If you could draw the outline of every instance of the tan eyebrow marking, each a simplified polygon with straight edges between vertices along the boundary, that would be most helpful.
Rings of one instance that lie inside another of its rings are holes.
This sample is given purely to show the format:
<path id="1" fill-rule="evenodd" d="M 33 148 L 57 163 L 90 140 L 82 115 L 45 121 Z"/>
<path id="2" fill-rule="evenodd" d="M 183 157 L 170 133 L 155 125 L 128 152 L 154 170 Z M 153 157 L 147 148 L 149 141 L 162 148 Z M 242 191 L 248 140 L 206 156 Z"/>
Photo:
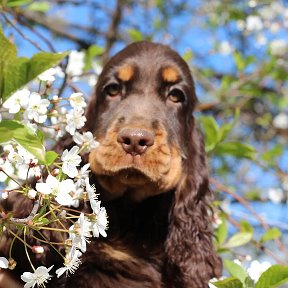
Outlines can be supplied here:
<path id="1" fill-rule="evenodd" d="M 130 65 L 125 65 L 121 67 L 120 68 L 117 73 L 117 77 L 121 80 L 125 82 L 126 82 L 132 79 L 132 78 L 134 74 L 134 70 L 132 66 Z"/>
<path id="2" fill-rule="evenodd" d="M 163 69 L 162 73 L 162 77 L 165 82 L 171 82 L 173 83 L 178 81 L 176 80 L 178 80 L 180 76 L 178 72 L 175 68 L 171 67 L 167 67 Z"/>

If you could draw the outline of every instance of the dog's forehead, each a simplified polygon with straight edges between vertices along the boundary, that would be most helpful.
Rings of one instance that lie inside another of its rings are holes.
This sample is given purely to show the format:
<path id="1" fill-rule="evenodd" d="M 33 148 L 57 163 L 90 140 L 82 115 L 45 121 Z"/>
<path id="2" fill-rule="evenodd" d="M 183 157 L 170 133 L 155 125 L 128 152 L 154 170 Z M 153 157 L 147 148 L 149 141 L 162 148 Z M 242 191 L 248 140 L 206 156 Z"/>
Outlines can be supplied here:
<path id="1" fill-rule="evenodd" d="M 151 78 L 158 77 L 159 73 L 164 82 L 176 82 L 181 78 L 183 78 L 190 73 L 188 66 L 178 53 L 164 45 L 146 42 L 141 42 L 139 43 L 134 43 L 128 46 L 116 54 L 107 64 L 106 68 L 103 72 L 107 75 L 114 75 L 122 81 L 126 82 L 130 80 L 138 73 L 142 77 L 146 75 Z"/>

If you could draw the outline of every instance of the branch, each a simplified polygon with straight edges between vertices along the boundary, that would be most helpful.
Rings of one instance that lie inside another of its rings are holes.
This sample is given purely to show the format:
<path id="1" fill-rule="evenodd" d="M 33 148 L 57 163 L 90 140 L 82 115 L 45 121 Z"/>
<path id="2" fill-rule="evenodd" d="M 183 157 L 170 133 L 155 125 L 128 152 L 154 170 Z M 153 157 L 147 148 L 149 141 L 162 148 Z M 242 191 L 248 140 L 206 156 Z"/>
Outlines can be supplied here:
<path id="1" fill-rule="evenodd" d="M 54 33 L 67 39 L 77 43 L 80 47 L 85 49 L 94 44 L 90 41 L 81 38 L 72 33 L 67 32 L 73 27 L 73 24 L 64 21 L 58 17 L 51 16 L 47 17 L 42 13 L 31 11 L 22 11 L 20 15 L 21 16 L 25 18 L 27 20 L 33 23 L 41 26 L 53 32 Z M 93 34 L 99 33 L 99 31 L 93 28 L 92 30 L 92 27 L 89 33 L 95 33 Z M 75 28 L 80 29 L 80 30 L 85 28 L 81 26 L 77 26 L 79 27 L 74 27 Z"/>
<path id="2" fill-rule="evenodd" d="M 40 200 L 35 200 L 34 205 L 28 217 L 24 218 L 13 218 L 13 217 L 9 219 L 10 222 L 17 223 L 22 223 L 27 224 L 31 221 L 32 221 L 36 214 L 39 208 L 40 202 Z"/>
<path id="3" fill-rule="evenodd" d="M 216 180 L 217 179 L 210 178 L 210 183 L 215 186 L 217 190 L 222 191 L 230 195 L 237 201 L 243 205 L 248 211 L 250 211 L 254 218 L 255 217 L 261 225 L 266 231 L 270 228 L 269 226 L 259 215 L 252 207 L 249 202 L 244 198 L 238 195 L 232 191 L 227 187 Z M 283 252 L 288 256 L 288 252 L 286 248 L 283 244 L 279 239 L 275 239 L 277 240 L 274 240 L 279 249 Z"/>
<path id="4" fill-rule="evenodd" d="M 102 56 L 102 63 L 104 63 L 104 64 L 108 61 L 110 53 L 110 51 L 115 41 L 117 40 L 118 30 L 122 17 L 123 1 L 121 0 L 117 0 L 116 6 L 114 11 L 110 25 L 110 26 L 106 35 L 106 38 L 105 51 Z"/>

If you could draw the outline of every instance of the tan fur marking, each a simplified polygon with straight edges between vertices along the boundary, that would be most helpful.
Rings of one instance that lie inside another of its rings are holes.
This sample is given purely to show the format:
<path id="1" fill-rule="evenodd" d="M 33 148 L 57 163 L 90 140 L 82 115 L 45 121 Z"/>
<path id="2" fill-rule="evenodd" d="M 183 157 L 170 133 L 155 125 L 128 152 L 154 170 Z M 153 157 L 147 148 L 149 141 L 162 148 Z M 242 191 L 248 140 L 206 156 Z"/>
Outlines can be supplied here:
<path id="1" fill-rule="evenodd" d="M 165 192 L 177 186 L 182 170 L 182 162 L 179 147 L 169 147 L 167 140 L 167 133 L 163 128 L 153 132 L 155 136 L 154 145 L 148 149 L 146 153 L 138 157 L 133 157 L 129 154 L 125 153 L 121 146 L 117 141 L 118 129 L 115 121 L 108 130 L 103 138 L 97 138 L 101 145 L 90 152 L 89 158 L 90 168 L 96 176 L 100 184 L 107 192 L 103 197 L 109 200 L 121 197 L 127 192 L 127 187 L 131 193 L 130 197 L 136 201 L 140 201 L 150 196 Z M 146 176 L 130 175 L 124 170 L 132 168 L 143 173 Z"/>
<path id="2" fill-rule="evenodd" d="M 106 245 L 105 244 L 104 249 L 105 254 L 110 255 L 108 256 L 116 260 L 121 261 L 133 260 L 133 257 L 129 254 L 123 251 L 117 250 L 112 247 L 108 245 Z"/>
<path id="3" fill-rule="evenodd" d="M 118 71 L 117 75 L 119 79 L 125 82 L 130 81 L 134 74 L 134 70 L 132 66 L 128 65 L 125 65 L 121 67 L 120 68 Z"/>
<path id="4" fill-rule="evenodd" d="M 165 68 L 162 72 L 162 76 L 164 81 L 169 82 L 173 82 L 171 83 L 177 82 L 177 81 L 179 78 L 179 74 L 177 70 L 171 67 L 169 67 Z"/>

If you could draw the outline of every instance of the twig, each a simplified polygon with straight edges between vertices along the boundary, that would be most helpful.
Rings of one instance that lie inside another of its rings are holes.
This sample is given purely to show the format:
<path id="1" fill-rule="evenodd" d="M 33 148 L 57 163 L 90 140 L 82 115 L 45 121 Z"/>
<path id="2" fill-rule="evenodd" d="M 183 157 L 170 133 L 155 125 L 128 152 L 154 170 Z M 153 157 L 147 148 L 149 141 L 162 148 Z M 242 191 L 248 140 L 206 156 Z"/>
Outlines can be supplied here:
<path id="1" fill-rule="evenodd" d="M 244 198 L 232 192 L 229 188 L 224 185 L 220 183 L 216 180 L 212 178 L 210 178 L 210 183 L 215 186 L 218 190 L 222 191 L 230 195 L 236 200 L 240 203 L 251 212 L 252 215 L 258 220 L 261 225 L 266 231 L 270 228 L 269 226 L 258 214 L 251 206 L 249 202 Z M 286 248 L 283 244 L 279 239 L 276 239 L 274 240 L 279 249 L 282 251 L 288 256 L 288 253 Z"/>
<path id="2" fill-rule="evenodd" d="M 40 200 L 35 200 L 34 205 L 31 212 L 28 217 L 24 218 L 13 218 L 13 217 L 8 220 L 11 222 L 18 223 L 22 223 L 26 224 L 30 222 L 35 216 L 39 208 L 40 202 Z"/>
<path id="3" fill-rule="evenodd" d="M 5 13 L 1 13 L 2 16 L 7 23 L 8 23 L 20 34 L 22 38 L 26 40 L 35 47 L 39 50 L 42 51 L 44 51 L 36 42 L 32 40 L 23 33 L 13 22 L 9 20 L 7 16 L 6 17 Z"/>

